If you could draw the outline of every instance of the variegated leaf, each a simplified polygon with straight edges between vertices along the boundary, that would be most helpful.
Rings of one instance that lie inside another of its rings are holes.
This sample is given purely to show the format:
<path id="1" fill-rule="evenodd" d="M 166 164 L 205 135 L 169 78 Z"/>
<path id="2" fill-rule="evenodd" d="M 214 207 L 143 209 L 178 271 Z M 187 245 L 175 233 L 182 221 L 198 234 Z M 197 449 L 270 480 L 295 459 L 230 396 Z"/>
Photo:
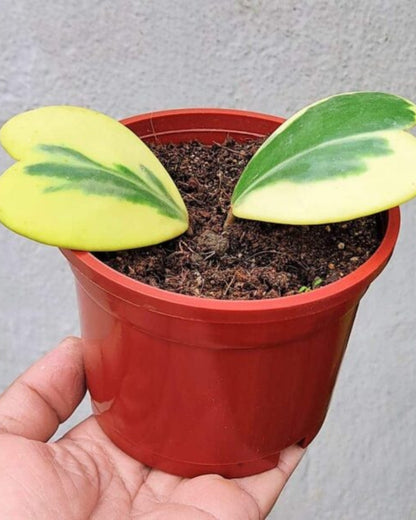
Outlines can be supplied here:
<path id="1" fill-rule="evenodd" d="M 5 124 L 0 132 L 0 140 L 5 149 L 18 161 L 0 179 L 0 221 L 15 231 L 38 241 L 63 247 L 86 250 L 117 250 L 154 244 L 174 237 L 184 232 L 188 226 L 187 212 L 179 192 L 167 172 L 146 145 L 122 124 L 102 114 L 80 107 L 58 106 L 41 108 L 18 115 Z"/>
<path id="2" fill-rule="evenodd" d="M 337 95 L 323 100 L 302 110 L 289 119 L 269 137 L 252 158 L 240 178 L 232 197 L 233 215 L 243 218 L 281 223 L 300 224 L 316 224 L 343 221 L 374 213 L 395 206 L 416 196 L 416 140 L 407 130 L 416 124 L 416 108 L 414 104 L 398 96 L 374 92 L 357 92 Z"/>

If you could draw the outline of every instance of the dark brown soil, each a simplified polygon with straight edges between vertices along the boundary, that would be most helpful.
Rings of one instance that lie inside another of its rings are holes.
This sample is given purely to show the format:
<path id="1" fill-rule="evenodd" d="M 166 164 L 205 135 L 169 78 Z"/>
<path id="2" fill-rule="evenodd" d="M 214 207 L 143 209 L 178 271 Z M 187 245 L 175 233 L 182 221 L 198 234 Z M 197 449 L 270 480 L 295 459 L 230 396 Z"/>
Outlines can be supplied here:
<path id="1" fill-rule="evenodd" d="M 261 140 L 240 144 L 228 139 L 224 144 L 204 145 L 194 142 L 177 145 L 152 145 L 153 150 L 170 173 L 183 197 L 190 215 L 190 230 L 180 237 L 157 246 L 125 251 L 96 254 L 99 258 L 113 268 L 135 279 L 167 290 L 190 295 L 221 299 L 253 299 L 272 298 L 304 292 L 321 287 L 341 278 L 361 265 L 376 249 L 380 241 L 376 215 L 343 223 L 314 226 L 293 226 L 263 223 L 238 219 L 224 231 L 223 226 L 229 206 L 231 193 L 242 170 L 260 144 Z"/>

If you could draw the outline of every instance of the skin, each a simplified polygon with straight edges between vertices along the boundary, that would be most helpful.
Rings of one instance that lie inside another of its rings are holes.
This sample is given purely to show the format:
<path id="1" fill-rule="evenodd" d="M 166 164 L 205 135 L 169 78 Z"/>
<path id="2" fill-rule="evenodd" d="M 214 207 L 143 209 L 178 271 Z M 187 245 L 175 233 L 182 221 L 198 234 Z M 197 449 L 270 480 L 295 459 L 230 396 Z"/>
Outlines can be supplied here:
<path id="1" fill-rule="evenodd" d="M 258 520 L 266 518 L 287 481 L 302 457 L 304 450 L 297 446 L 292 446 L 282 452 L 278 467 L 259 475 L 237 479 L 225 479 L 218 475 L 207 475 L 189 479 L 174 476 L 146 466 L 124 454 L 104 435 L 93 416 L 79 424 L 56 442 L 48 442 L 60 424 L 70 416 L 85 394 L 85 382 L 81 351 L 81 339 L 68 338 L 18 378 L 0 397 L 0 508 L 2 518 L 41 520 L 120 520 L 129 519 L 152 520 Z"/>

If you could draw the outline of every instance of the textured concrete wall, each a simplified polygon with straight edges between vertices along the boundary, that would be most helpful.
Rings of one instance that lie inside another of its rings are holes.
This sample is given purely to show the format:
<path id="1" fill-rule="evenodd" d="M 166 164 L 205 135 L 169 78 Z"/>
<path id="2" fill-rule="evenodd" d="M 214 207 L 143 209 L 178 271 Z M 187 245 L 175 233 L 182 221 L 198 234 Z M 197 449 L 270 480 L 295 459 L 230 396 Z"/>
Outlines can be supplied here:
<path id="1" fill-rule="evenodd" d="M 84 105 L 120 117 L 151 110 L 189 106 L 238 107 L 286 116 L 304 105 L 333 93 L 358 89 L 390 91 L 415 100 L 416 41 L 414 0 L 304 0 L 300 2 L 285 0 L 153 0 L 89 0 L 0 0 L 0 124 L 15 113 L 37 106 L 63 103 Z M 394 259 L 362 303 L 326 424 L 270 516 L 277 520 L 404 520 L 416 518 L 416 502 L 414 476 L 416 469 L 416 342 L 414 301 L 416 292 L 414 261 L 416 254 L 416 200 L 403 208 L 403 229 Z M 56 250 L 29 242 L 0 227 L 0 389 L 62 337 L 78 331 L 75 299 L 70 272 Z M 1 171 L 11 162 L 4 152 L 0 153 Z M 87 413 L 86 402 L 77 416 Z"/>

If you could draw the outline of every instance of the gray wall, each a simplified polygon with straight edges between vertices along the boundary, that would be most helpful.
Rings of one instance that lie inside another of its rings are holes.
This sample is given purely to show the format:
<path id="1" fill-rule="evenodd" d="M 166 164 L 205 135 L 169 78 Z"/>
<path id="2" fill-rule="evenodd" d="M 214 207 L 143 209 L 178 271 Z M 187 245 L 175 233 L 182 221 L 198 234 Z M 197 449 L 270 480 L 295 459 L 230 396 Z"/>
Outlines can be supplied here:
<path id="1" fill-rule="evenodd" d="M 219 0 L 120 0 L 61 1 L 43 0 L 0 0 L 0 124 L 16 113 L 39 105 L 77 104 L 97 109 L 118 118 L 150 110 L 191 106 L 237 107 L 286 116 L 308 103 L 337 92 L 368 89 L 388 91 L 416 100 L 416 17 L 414 0 L 327 1 Z M 403 230 L 394 258 L 363 301 L 325 425 L 269 518 L 278 520 L 402 520 L 416 518 L 416 502 L 414 476 L 416 469 L 416 354 L 415 309 L 416 279 L 414 274 L 416 201 L 403 206 Z M 62 337 L 78 331 L 76 306 L 70 273 L 56 249 L 38 245 L 0 228 L 0 390 Z M 0 154 L 1 171 L 11 162 L 3 150 Z M 86 401 L 77 416 L 89 413 Z"/>

